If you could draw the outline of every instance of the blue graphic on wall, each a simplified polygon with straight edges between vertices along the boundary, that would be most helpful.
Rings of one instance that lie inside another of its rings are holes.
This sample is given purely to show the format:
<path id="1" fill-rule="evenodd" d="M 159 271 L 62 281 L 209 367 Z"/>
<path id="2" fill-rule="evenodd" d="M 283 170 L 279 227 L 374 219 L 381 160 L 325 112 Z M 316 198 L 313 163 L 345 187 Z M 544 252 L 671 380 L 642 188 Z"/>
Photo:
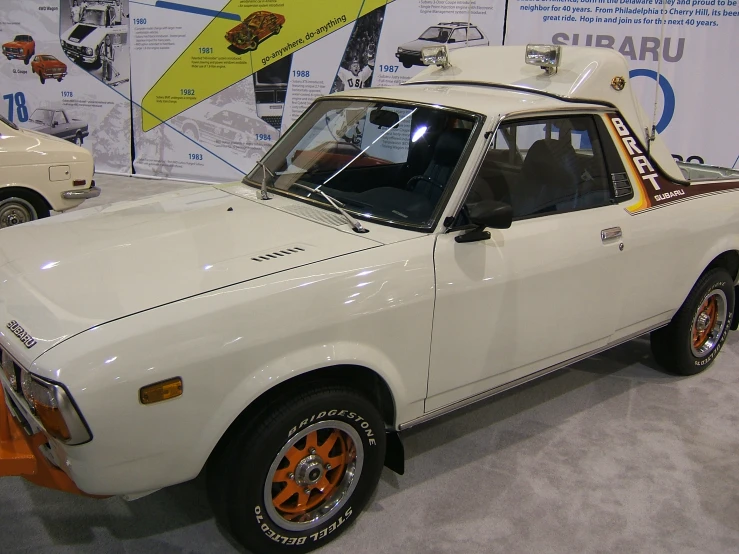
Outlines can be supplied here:
<path id="1" fill-rule="evenodd" d="M 674 115 L 675 109 L 675 95 L 674 90 L 668 80 L 664 75 L 659 75 L 659 84 L 664 97 L 663 110 L 662 114 L 656 126 L 656 131 L 661 134 L 670 123 Z M 631 78 L 645 76 L 657 81 L 657 72 L 650 69 L 635 69 L 630 71 L 629 76 Z"/>

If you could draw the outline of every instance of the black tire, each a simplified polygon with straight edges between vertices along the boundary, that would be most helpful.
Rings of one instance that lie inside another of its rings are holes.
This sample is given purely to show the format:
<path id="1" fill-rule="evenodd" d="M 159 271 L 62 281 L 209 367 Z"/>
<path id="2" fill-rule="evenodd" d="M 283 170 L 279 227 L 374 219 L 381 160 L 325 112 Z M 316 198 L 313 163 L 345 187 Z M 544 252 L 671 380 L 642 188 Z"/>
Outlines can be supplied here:
<path id="1" fill-rule="evenodd" d="M 39 77 L 41 84 L 45 84 L 45 77 L 43 75 L 39 74 Z"/>
<path id="2" fill-rule="evenodd" d="M 29 56 L 24 59 L 24 64 L 27 65 L 29 64 L 31 57 L 32 56 Z"/>
<path id="3" fill-rule="evenodd" d="M 62 82 L 62 78 L 60 77 L 58 78 L 57 79 L 58 82 Z"/>
<path id="4" fill-rule="evenodd" d="M 31 191 L 15 189 L 0 191 L 0 228 L 8 227 L 42 218 L 49 217 L 50 213 L 49 208 L 44 199 L 37 194 Z"/>
<path id="5" fill-rule="evenodd" d="M 725 268 L 714 268 L 703 275 L 694 286 L 684 303 L 675 315 L 669 325 L 651 333 L 651 347 L 655 358 L 660 365 L 672 373 L 688 376 L 700 373 L 711 365 L 720 351 L 727 337 L 734 312 L 735 292 L 732 278 Z"/>
<path id="6" fill-rule="evenodd" d="M 82 137 L 81 133 L 77 133 L 75 136 L 74 140 L 72 141 L 75 145 L 80 146 L 82 146 L 84 141 L 83 137 Z"/>
<path id="7" fill-rule="evenodd" d="M 413 67 L 413 64 L 409 62 L 402 62 L 402 64 L 405 68 L 409 68 Z"/>
<path id="8" fill-rule="evenodd" d="M 384 422 L 376 409 L 368 399 L 349 388 L 327 385 L 317 385 L 303 392 L 283 396 L 251 421 L 261 424 L 235 432 L 209 463 L 207 476 L 209 496 L 218 520 L 247 548 L 254 553 L 303 553 L 322 546 L 346 530 L 364 508 L 377 485 L 383 466 L 386 448 Z M 301 498 L 311 507 L 296 517 L 316 518 L 306 523 L 298 523 L 282 517 L 291 510 L 299 512 Z M 335 459 L 339 465 L 332 467 L 326 459 Z M 318 510 L 333 506 L 323 515 Z M 346 470 L 354 464 L 353 473 Z M 311 451 L 310 439 L 316 448 Z M 353 443 L 355 458 L 351 456 Z"/>

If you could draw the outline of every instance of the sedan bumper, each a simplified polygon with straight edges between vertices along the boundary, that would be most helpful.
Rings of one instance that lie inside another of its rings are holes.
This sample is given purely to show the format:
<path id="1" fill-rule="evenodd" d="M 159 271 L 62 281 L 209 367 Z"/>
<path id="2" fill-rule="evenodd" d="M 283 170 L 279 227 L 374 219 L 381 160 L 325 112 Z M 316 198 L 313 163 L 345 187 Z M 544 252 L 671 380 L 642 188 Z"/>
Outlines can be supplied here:
<path id="1" fill-rule="evenodd" d="M 101 193 L 101 189 L 93 184 L 90 188 L 86 189 L 74 190 L 68 190 L 61 193 L 62 198 L 70 200 L 82 200 L 94 198 L 98 197 Z"/>

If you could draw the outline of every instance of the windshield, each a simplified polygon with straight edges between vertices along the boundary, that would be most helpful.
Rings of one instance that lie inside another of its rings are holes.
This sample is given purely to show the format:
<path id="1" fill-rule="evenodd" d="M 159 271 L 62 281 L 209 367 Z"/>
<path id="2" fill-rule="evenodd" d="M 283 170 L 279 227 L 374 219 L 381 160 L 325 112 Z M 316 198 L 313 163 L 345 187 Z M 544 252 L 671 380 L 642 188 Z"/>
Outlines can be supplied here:
<path id="1" fill-rule="evenodd" d="M 419 39 L 442 43 L 446 43 L 449 37 L 450 31 L 448 28 L 438 27 L 429 27 L 419 38 Z"/>
<path id="2" fill-rule="evenodd" d="M 48 125 L 51 125 L 53 113 L 51 110 L 41 109 L 36 109 L 32 114 L 29 119 L 31 122 Z"/>
<path id="3" fill-rule="evenodd" d="M 101 10 L 94 10 L 86 9 L 83 13 L 80 23 L 86 23 L 91 25 L 100 26 L 104 26 L 104 12 Z"/>
<path id="4" fill-rule="evenodd" d="M 473 116 L 437 108 L 392 103 L 380 105 L 376 102 L 337 99 L 317 102 L 289 131 L 267 155 L 263 161 L 274 177 L 267 170 L 266 183 L 272 189 L 289 193 L 328 207 L 328 202 L 319 194 L 313 193 L 303 187 L 319 188 L 342 204 L 344 209 L 360 217 L 373 218 L 393 224 L 428 227 L 432 224 L 448 189 L 452 184 L 452 176 L 472 135 L 476 120 Z M 264 170 L 258 165 L 246 178 L 249 185 L 260 186 Z"/>

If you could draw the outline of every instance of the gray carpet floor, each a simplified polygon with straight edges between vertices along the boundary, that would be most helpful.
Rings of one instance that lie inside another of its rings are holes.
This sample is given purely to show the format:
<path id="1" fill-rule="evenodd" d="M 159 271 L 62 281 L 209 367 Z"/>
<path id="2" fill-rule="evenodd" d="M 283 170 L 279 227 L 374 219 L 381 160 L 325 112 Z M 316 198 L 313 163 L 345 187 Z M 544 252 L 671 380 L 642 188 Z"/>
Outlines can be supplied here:
<path id="1" fill-rule="evenodd" d="M 385 470 L 377 491 L 366 512 L 338 539 L 318 552 L 324 554 L 405 553 L 720 553 L 739 552 L 739 332 L 732 333 L 716 363 L 703 374 L 687 378 L 670 376 L 654 365 L 646 339 L 638 339 L 527 385 L 405 433 L 406 474 L 402 477 Z M 202 478 L 163 490 L 131 503 L 115 498 L 97 501 L 39 488 L 19 478 L 0 478 L 0 552 L 210 553 L 245 552 L 229 540 L 216 525 L 206 499 Z M 117 178 L 103 183 L 105 193 L 93 202 L 139 196 L 185 185 Z"/>

